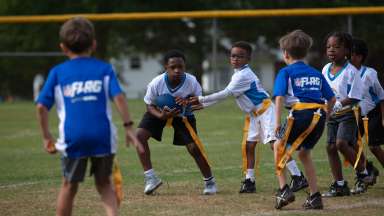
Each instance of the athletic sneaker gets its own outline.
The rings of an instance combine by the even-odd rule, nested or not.
[[[321,195],[324,197],[328,197],[345,196],[349,196],[350,194],[350,189],[349,189],[347,181],[345,181],[343,186],[340,186],[336,183],[338,182],[333,182],[330,186],[329,191],[326,192]]]
[[[291,177],[291,181],[289,185],[290,189],[294,192],[296,192],[300,190],[308,187],[308,183],[306,178],[304,176],[302,172],[301,171],[301,176],[293,175]]]
[[[211,180],[207,181],[205,181],[205,187],[203,193],[205,195],[213,195],[217,193],[217,190],[215,180],[213,177]]]
[[[353,189],[351,189],[351,193],[354,194],[358,194],[366,192],[368,187],[368,184],[365,183],[364,180],[365,179],[369,178],[371,176],[362,174],[357,174],[356,179],[355,185]]]
[[[162,182],[160,178],[159,179],[156,175],[153,175],[149,176],[145,176],[145,186],[144,193],[147,195],[152,194],[158,187],[162,185]]]
[[[304,203],[303,206],[304,209],[323,209],[323,205],[321,195],[319,192],[316,192],[316,193],[309,196],[308,197]]]
[[[376,180],[379,175],[379,170],[374,166],[372,161],[368,161],[366,165],[366,168],[368,172],[368,175],[372,177],[372,179],[370,182],[366,182],[364,183],[368,183],[367,184],[372,186],[372,185],[376,184]]]
[[[294,201],[295,201],[295,196],[291,189],[290,189],[288,185],[285,185],[282,189],[278,189],[276,196],[276,200],[275,207],[276,209],[280,209],[285,206]]]
[[[253,181],[250,179],[244,179],[246,180],[242,181],[241,189],[240,189],[239,193],[255,193],[256,191],[255,181]]]

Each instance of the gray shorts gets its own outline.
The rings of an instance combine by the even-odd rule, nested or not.
[[[345,141],[347,141],[349,145],[355,145],[357,140],[357,126],[355,117],[353,111],[351,111],[341,115],[336,115],[338,116],[332,115],[329,119],[329,120],[327,124],[328,128],[327,135],[327,143],[330,144],[335,144],[337,139]]]
[[[86,171],[88,159],[91,161],[90,176],[93,175],[97,179],[109,178],[111,176],[113,164],[114,154],[110,155],[97,157],[75,158],[62,157],[61,160],[63,175],[66,180],[72,183],[83,182]]]

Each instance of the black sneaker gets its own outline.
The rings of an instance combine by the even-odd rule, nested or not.
[[[301,176],[292,175],[291,177],[291,181],[289,185],[290,189],[294,192],[296,192],[300,190],[308,187],[308,183],[306,178],[304,176],[302,172],[301,175]]]
[[[346,180],[343,186],[339,186],[336,181],[330,185],[329,191],[326,192],[321,195],[324,197],[328,197],[345,196],[349,196],[350,194],[350,189],[349,189],[347,181]]]
[[[316,192],[316,193],[309,196],[308,197],[304,203],[303,206],[304,209],[323,209],[323,205],[321,195],[319,192]]]
[[[255,181],[253,181],[250,179],[245,179],[242,183],[239,193],[255,193],[256,191]]]
[[[295,201],[295,196],[291,189],[290,189],[288,185],[285,185],[282,189],[278,189],[277,191],[276,198],[275,207],[276,209],[280,209],[285,206]]]
[[[351,193],[355,195],[358,194],[366,192],[368,187],[368,184],[365,183],[363,179],[367,178],[369,176],[367,175],[363,175],[359,174],[358,176],[357,174],[355,185],[353,189],[351,189]]]
[[[372,181],[366,181],[365,183],[372,186],[372,185],[376,184],[376,180],[379,175],[379,170],[374,166],[372,161],[368,161],[366,165],[366,168],[368,172],[368,174],[371,178],[370,180]]]

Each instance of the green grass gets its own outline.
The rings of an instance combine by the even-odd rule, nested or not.
[[[228,100],[196,114],[199,134],[206,148],[220,192],[214,196],[205,196],[201,195],[203,187],[202,177],[192,159],[184,147],[177,147],[172,145],[172,129],[166,129],[161,143],[151,140],[150,144],[153,164],[156,171],[165,183],[154,196],[143,196],[143,172],[134,149],[125,147],[120,119],[115,116],[114,120],[119,127],[120,145],[118,157],[123,172],[125,197],[120,210],[120,215],[307,215],[308,211],[303,211],[301,206],[306,196],[305,192],[296,193],[296,202],[288,206],[282,211],[273,210],[274,196],[277,181],[274,175],[273,156],[269,146],[260,146],[261,153],[260,174],[257,178],[257,194],[238,195],[241,178],[241,149],[240,145],[243,123],[243,115],[232,100]],[[56,198],[60,187],[61,180],[60,155],[51,156],[44,152],[35,115],[34,104],[27,102],[9,103],[0,104],[0,215],[54,215]],[[311,215],[384,215],[384,183],[379,179],[378,183],[365,194],[346,198],[324,199],[325,210],[319,211],[310,211]],[[105,215],[91,178],[87,178],[85,182],[81,185],[75,202],[74,215]],[[332,180],[325,150],[325,141],[324,136],[314,150],[313,156],[317,170],[320,189],[324,192]],[[131,100],[129,103],[130,111],[137,125],[145,109],[143,100]],[[52,132],[57,136],[57,120],[55,110],[50,112],[50,121]],[[344,168],[344,174],[352,187],[354,181],[352,168]],[[369,154],[368,155],[379,168],[378,162]]]

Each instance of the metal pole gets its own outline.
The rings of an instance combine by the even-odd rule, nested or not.
[[[347,28],[348,28],[347,30],[350,35],[353,35],[353,20],[352,15],[348,15],[350,16],[347,16]]]
[[[217,69],[217,20],[218,19],[214,18],[212,20],[212,60],[211,58],[212,71],[214,75],[213,77],[214,81],[213,80],[214,86],[214,91],[218,90],[219,88],[219,75]]]

